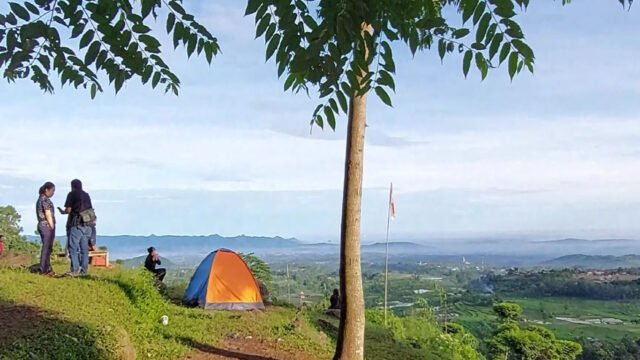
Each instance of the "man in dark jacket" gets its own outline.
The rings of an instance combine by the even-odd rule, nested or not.
[[[153,273],[159,281],[163,281],[166,274],[166,269],[162,268],[156,268],[156,265],[162,265],[158,253],[154,247],[150,247],[146,250],[148,250],[148,255],[145,261],[145,268],[149,271]]]
[[[88,193],[83,190],[81,181],[75,178],[71,183],[71,191],[68,195],[65,202],[65,209],[60,212],[69,215],[67,221],[67,227],[69,236],[68,240],[69,254],[71,261],[71,272],[74,274],[87,274],[89,259],[88,254],[92,230],[91,226],[95,224],[95,213],[92,219],[85,219],[82,214],[89,210],[93,210],[91,199]]]

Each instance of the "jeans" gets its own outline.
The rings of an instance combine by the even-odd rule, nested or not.
[[[69,253],[71,261],[71,272],[84,274],[88,273],[88,263],[89,259],[88,254],[89,243],[91,235],[91,226],[80,225],[71,227],[69,234]]]
[[[42,243],[42,246],[40,258],[40,273],[44,274],[48,273],[52,271],[51,266],[50,260],[53,248],[53,244],[55,237],[55,229],[51,229],[47,223],[39,223],[38,226],[38,231],[40,235]]]

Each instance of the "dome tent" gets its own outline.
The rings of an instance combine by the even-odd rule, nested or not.
[[[184,299],[185,303],[202,307],[206,309],[233,310],[252,310],[265,308],[260,293],[259,285],[248,266],[239,254],[227,249],[219,249],[209,254],[201,263],[196,270],[185,292]]]

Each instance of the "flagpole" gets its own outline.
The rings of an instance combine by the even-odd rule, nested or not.
[[[384,289],[384,318],[385,326],[387,326],[387,311],[388,305],[387,307],[388,289],[388,264],[389,242],[389,236],[390,222],[392,202],[392,182],[390,188],[388,208],[388,213],[386,235],[386,239],[385,262],[385,266]]]

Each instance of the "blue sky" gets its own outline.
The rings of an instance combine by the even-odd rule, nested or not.
[[[536,74],[522,74],[511,84],[504,68],[493,72],[483,83],[475,72],[465,81],[461,69],[461,58],[451,55],[442,65],[436,53],[424,53],[412,58],[405,47],[396,48],[397,86],[393,110],[372,97],[369,109],[363,204],[363,241],[379,240],[385,231],[388,184],[393,180],[398,215],[392,226],[392,236],[417,238],[502,235],[607,237],[611,236],[640,237],[640,81],[640,13],[623,11],[616,0],[560,5],[558,1],[535,2],[519,19],[537,56]],[[306,240],[337,240],[339,231],[345,128],[344,117],[335,132],[309,131],[309,120],[316,103],[303,95],[284,93],[273,63],[265,63],[263,41],[253,39],[253,19],[243,18],[244,2],[236,1],[186,2],[219,39],[223,52],[210,68],[203,59],[187,59],[183,52],[166,51],[165,58],[183,80],[180,98],[130,83],[116,97],[111,90],[91,102],[88,93],[59,88],[54,95],[43,95],[32,83],[0,84],[0,203],[14,204],[22,214],[25,231],[32,234],[35,222],[34,205],[38,186],[49,179],[59,186],[53,203],[61,206],[72,178],[81,178],[94,200],[101,234],[247,234],[293,236]]]

